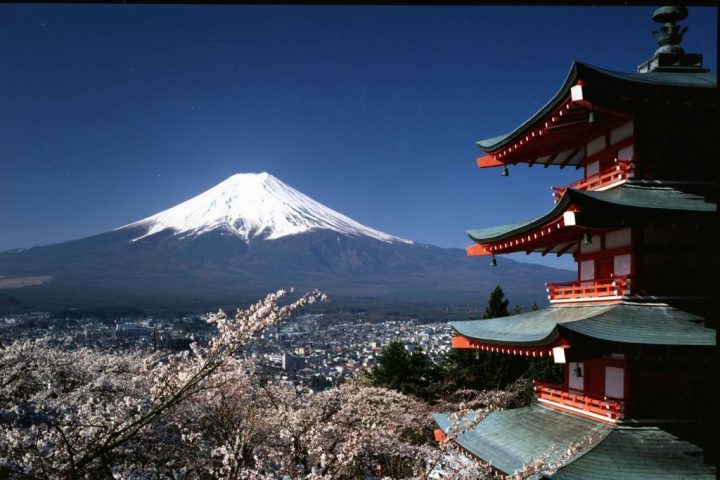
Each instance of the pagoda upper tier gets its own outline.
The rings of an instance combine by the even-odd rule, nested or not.
[[[582,167],[593,159],[593,152],[588,150],[588,143],[610,131],[612,135],[623,135],[623,126],[640,116],[651,116],[656,112],[662,113],[672,109],[675,113],[687,110],[690,116],[700,119],[699,111],[716,108],[716,75],[705,72],[680,73],[674,72],[622,73],[575,62],[561,88],[553,98],[534,115],[510,133],[477,142],[478,147],[488,154],[477,159],[480,168],[522,163],[542,165],[546,167],[551,165]],[[693,127],[684,120],[678,128]]]

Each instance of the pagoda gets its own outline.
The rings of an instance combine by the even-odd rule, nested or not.
[[[570,255],[577,264],[577,280],[545,283],[549,308],[497,319],[454,322],[453,348],[481,349],[501,354],[552,358],[564,368],[562,385],[534,382],[536,400],[528,407],[496,412],[452,440],[468,456],[493,469],[502,478],[543,455],[560,459],[561,467],[546,479],[715,478],[717,397],[714,370],[716,338],[717,295],[716,228],[719,114],[716,76],[702,66],[702,55],[685,53],[679,45],[687,28],[677,23],[688,16],[685,7],[661,7],[654,12],[653,19],[664,25],[654,33],[660,48],[633,73],[622,73],[575,62],[558,93],[533,116],[508,134],[477,142],[484,155],[476,160],[481,169],[498,167],[506,177],[510,165],[577,170],[578,180],[568,185],[551,187],[548,213],[530,220],[468,231],[474,244],[467,248],[468,255],[489,257],[492,265],[497,265],[496,256],[513,252]],[[436,439],[444,442],[453,423],[446,414],[436,414]],[[564,459],[558,454],[581,443],[580,452]]]

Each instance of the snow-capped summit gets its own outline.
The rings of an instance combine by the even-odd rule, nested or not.
[[[221,228],[233,233],[247,241],[255,237],[274,239],[315,230],[331,230],[349,236],[366,236],[385,242],[413,243],[365,226],[321,204],[282,182],[270,174],[263,172],[234,175],[203,193],[171,208],[118,229],[143,227],[148,230],[135,241],[167,229],[173,229],[176,235],[193,236]]]

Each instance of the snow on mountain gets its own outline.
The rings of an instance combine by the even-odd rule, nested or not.
[[[265,172],[257,174],[236,174],[201,194],[167,210],[117,229],[144,227],[148,231],[134,241],[168,229],[174,230],[176,235],[193,236],[221,228],[231,232],[247,241],[255,237],[274,239],[320,229],[331,230],[349,236],[366,236],[385,242],[414,243],[408,240],[393,236],[365,226],[321,204],[282,182]]]

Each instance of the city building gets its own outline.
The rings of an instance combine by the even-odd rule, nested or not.
[[[467,248],[468,255],[485,257],[496,266],[496,255],[519,252],[572,256],[577,265],[577,280],[565,283],[546,283],[550,307],[504,318],[453,323],[452,347],[487,350],[505,355],[544,356],[564,365],[564,383],[556,386],[535,381],[536,402],[527,407],[493,413],[453,440],[465,453],[503,476],[544,455],[562,465],[552,479],[589,478],[715,478],[717,380],[713,374],[716,339],[716,188],[718,148],[718,102],[716,76],[702,67],[702,55],[685,53],[679,45],[685,29],[677,23],[688,16],[685,7],[663,7],[656,10],[652,18],[663,25],[655,34],[659,47],[651,59],[639,66],[636,73],[621,73],[575,62],[559,92],[536,114],[509,134],[477,142],[486,154],[477,160],[479,168],[499,167],[507,177],[509,166],[521,165],[577,169],[580,178],[569,185],[552,188],[549,212],[533,220],[468,231],[475,244]],[[437,414],[436,439],[444,442],[453,423],[447,415]],[[565,451],[579,446],[578,453],[563,457]]]

